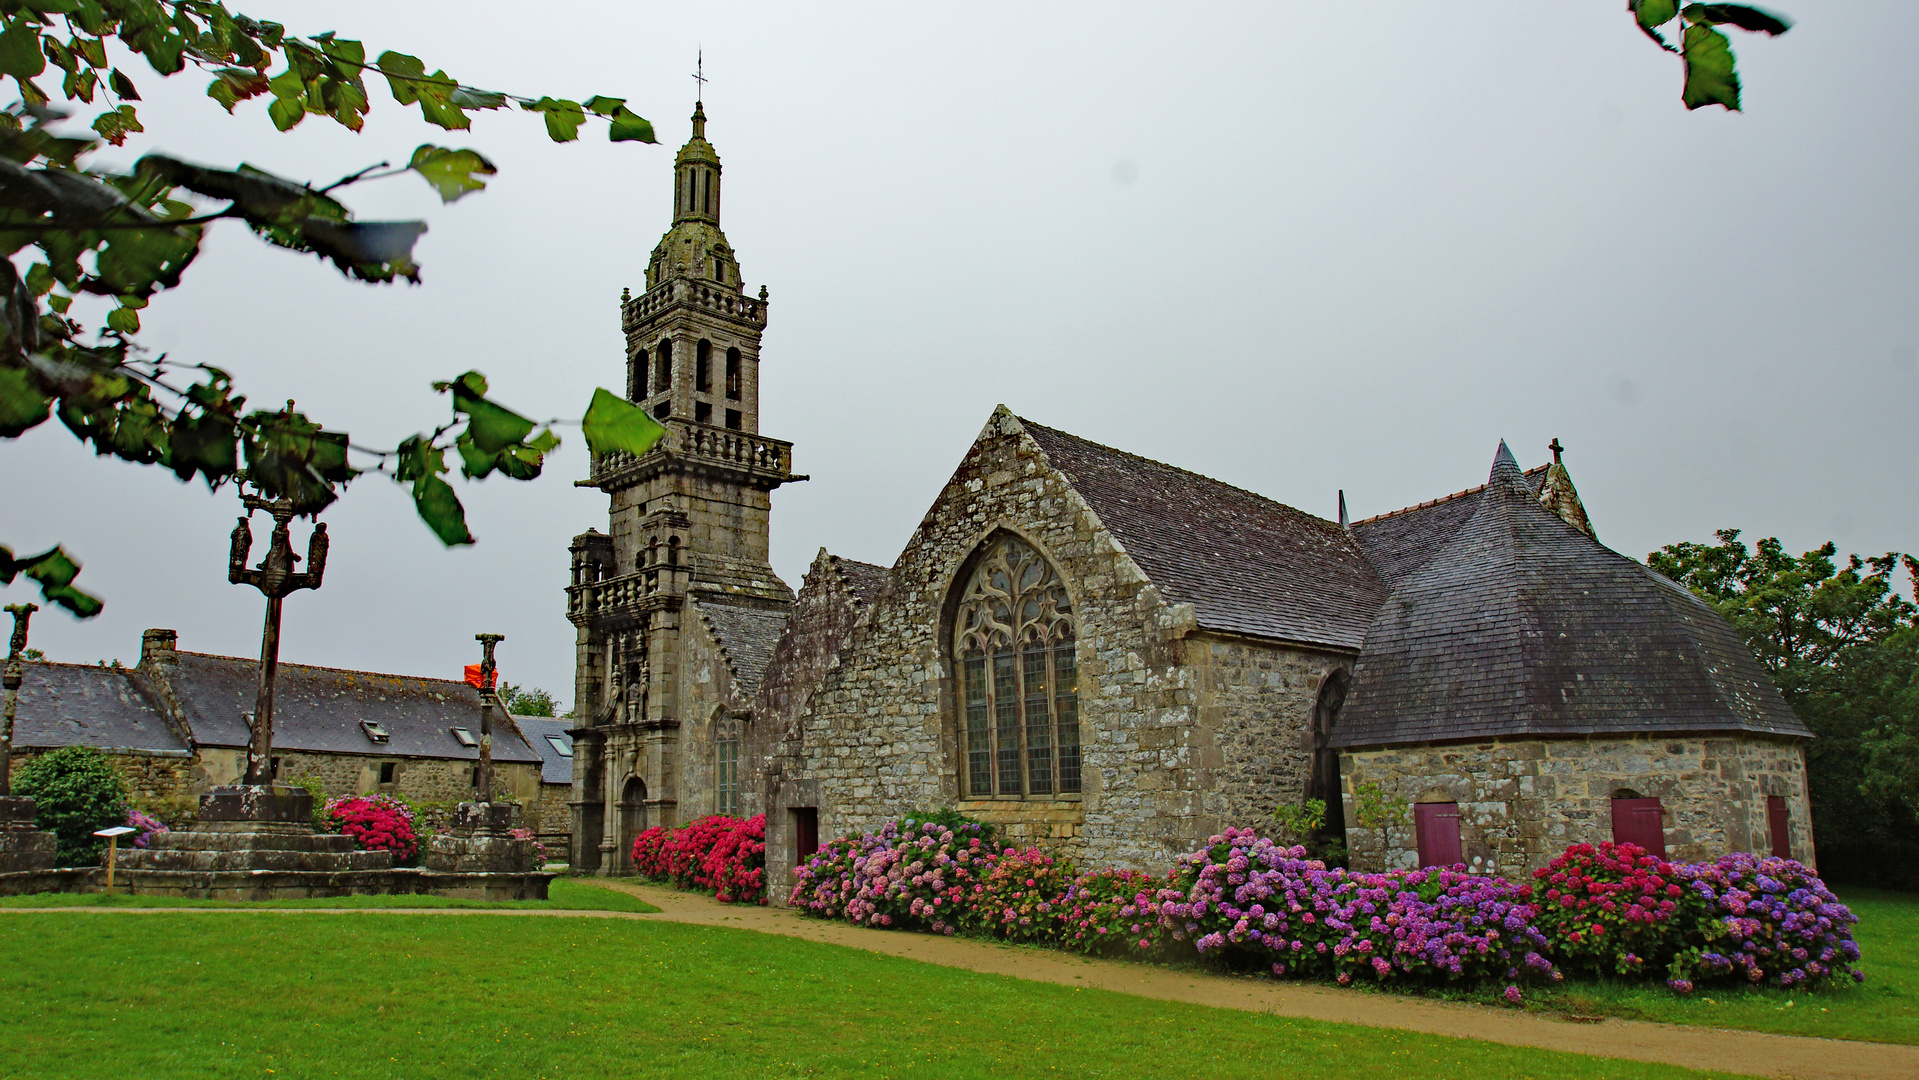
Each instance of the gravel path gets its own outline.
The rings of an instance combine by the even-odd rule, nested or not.
[[[1518,1011],[1181,971],[1135,962],[1093,958],[969,939],[864,929],[850,924],[803,918],[785,908],[725,906],[705,896],[612,880],[595,880],[596,884],[634,895],[662,909],[656,914],[580,910],[252,908],[259,914],[376,914],[471,915],[659,920],[751,930],[882,953],[945,966],[1078,987],[1088,987],[1156,999],[1464,1038],[1589,1055],[1796,1080],[1919,1080],[1919,1047],[1822,1039],[1613,1019],[1589,1023],[1565,1022]],[[124,915],[231,912],[236,909],[70,907],[0,911]]]

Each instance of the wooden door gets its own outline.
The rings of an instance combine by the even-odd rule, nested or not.
[[[1771,854],[1780,858],[1791,858],[1791,841],[1786,800],[1783,796],[1768,796],[1767,805],[1771,844]]]
[[[1420,803],[1414,805],[1416,838],[1420,865],[1447,867],[1463,862],[1461,835],[1461,817],[1457,803]]]
[[[1613,838],[1615,842],[1636,844],[1655,857],[1665,859],[1666,853],[1663,832],[1663,811],[1659,798],[1616,798],[1612,800]]]

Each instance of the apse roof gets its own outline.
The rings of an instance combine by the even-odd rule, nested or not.
[[[1600,544],[1543,507],[1502,442],[1487,486],[1454,499],[1472,510],[1425,564],[1402,575],[1373,620],[1331,741],[1351,747],[1532,735],[1568,736],[1664,732],[1738,731],[1799,737],[1810,735],[1730,625],[1685,588]]]

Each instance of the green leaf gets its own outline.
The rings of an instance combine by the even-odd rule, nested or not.
[[[418,85],[414,80],[425,79],[425,65],[419,58],[389,50],[381,54],[375,64],[386,77],[394,99],[402,105],[412,104],[419,99]]]
[[[435,475],[414,482],[413,495],[418,514],[442,543],[449,547],[473,544],[474,540],[465,524],[463,507],[450,485]]]
[[[208,86],[207,95],[217,100],[230,114],[238,102],[269,92],[269,79],[259,72],[244,68],[230,67],[215,70],[216,79]]]
[[[270,104],[268,109],[269,117],[278,131],[285,132],[297,125],[304,119],[306,112],[301,100],[277,97]]]
[[[479,450],[489,455],[497,454],[507,448],[521,443],[537,426],[534,422],[485,398],[486,382],[478,372],[469,372],[453,382],[435,385],[451,391],[454,398],[454,410],[467,416],[469,421],[467,432]]]
[[[53,400],[41,392],[30,372],[26,368],[0,367],[0,438],[14,438],[48,418]]]
[[[136,334],[140,328],[140,321],[137,311],[129,307],[121,306],[110,311],[107,318],[107,325],[109,329],[124,335]]]
[[[1727,4],[1688,4],[1684,12],[1690,20],[1697,22],[1734,25],[1746,30],[1776,36],[1788,31],[1792,25],[1790,20],[1750,6]]]
[[[527,107],[530,111],[543,112],[549,136],[556,142],[572,141],[578,138],[579,127],[584,123],[585,113],[581,105],[572,101],[544,97]]]
[[[1632,0],[1630,8],[1638,23],[1643,29],[1651,31],[1673,20],[1678,14],[1678,0]]]
[[[665,433],[665,429],[642,408],[602,388],[597,388],[582,422],[583,432],[591,455],[597,456],[621,449],[637,456],[647,454]]]
[[[45,58],[40,46],[41,36],[39,30],[22,19],[16,19],[8,24],[4,32],[0,32],[0,75],[10,75],[22,82],[40,74],[45,68]]]
[[[1686,27],[1682,40],[1685,65],[1685,80],[1682,99],[1689,111],[1717,103],[1731,111],[1740,110],[1740,89],[1730,43],[1726,36],[1704,24],[1696,23]]]
[[[58,546],[52,550],[15,560],[5,548],[0,547],[0,584],[10,583],[17,573],[39,583],[42,595],[47,601],[64,607],[80,618],[91,618],[103,609],[103,601],[72,587],[71,583],[82,567]]]
[[[609,128],[609,139],[614,142],[627,141],[638,141],[651,144],[658,142],[653,127],[650,122],[622,107],[612,116]]]
[[[115,94],[126,101],[137,101],[141,99],[134,84],[129,77],[116,68],[110,72],[109,81]]]
[[[497,170],[493,164],[476,151],[469,149],[445,149],[428,144],[417,147],[407,167],[419,173],[436,191],[445,203],[450,203],[472,192],[484,190],[486,182],[483,177],[495,174]]]
[[[452,105],[464,108],[474,108],[491,110],[505,108],[508,99],[506,94],[497,92],[487,91],[462,86],[457,88],[449,97],[449,101]]]
[[[181,480],[190,480],[197,472],[204,476],[211,489],[237,471],[239,434],[233,423],[222,416],[202,414],[198,416],[182,415],[174,421],[167,450],[161,464],[172,469]]]

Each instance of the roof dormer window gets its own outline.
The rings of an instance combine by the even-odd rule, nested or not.
[[[469,729],[465,727],[457,726],[450,728],[451,733],[463,747],[478,747],[478,741]]]
[[[560,756],[570,758],[574,755],[571,743],[557,735],[547,735],[546,739],[553,748]]]
[[[383,744],[390,741],[390,735],[382,725],[376,721],[364,720],[359,723],[367,737],[375,743]]]

